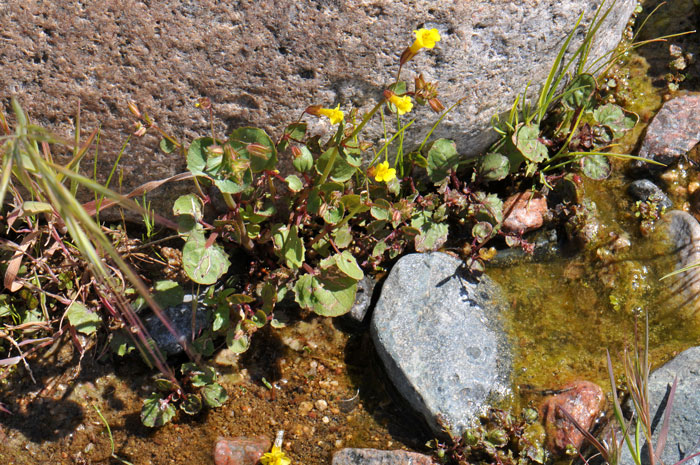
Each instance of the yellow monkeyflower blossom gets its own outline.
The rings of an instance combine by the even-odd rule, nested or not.
[[[270,452],[265,453],[260,460],[261,465],[288,465],[292,462],[278,446],[273,446]]]
[[[322,108],[318,110],[318,114],[328,117],[330,121],[333,125],[340,123],[344,118],[344,113],[338,108],[340,107],[339,103],[335,109],[327,108]]]
[[[416,38],[413,44],[411,45],[410,50],[412,54],[416,54],[419,50],[423,48],[427,48],[431,49],[435,47],[436,42],[440,41],[441,37],[438,30],[434,28],[430,29],[421,28],[421,29],[414,31]]]
[[[389,102],[393,104],[396,108],[399,115],[402,115],[411,111],[413,106],[410,96],[407,95],[400,97],[394,94],[389,97]]]
[[[392,180],[396,177],[396,170],[393,168],[389,168],[388,160],[384,162],[380,163],[375,167],[373,173],[377,182],[388,182]]]

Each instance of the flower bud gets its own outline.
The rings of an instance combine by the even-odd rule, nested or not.
[[[141,119],[141,114],[138,108],[134,102],[128,102],[128,104],[127,104],[130,111],[134,116],[140,119]]]
[[[322,108],[322,105],[311,105],[305,109],[305,113],[315,116],[321,116],[319,112]]]
[[[251,143],[246,146],[246,150],[252,155],[264,158],[267,158],[270,152],[271,152],[270,148],[258,143]]]
[[[295,169],[302,173],[309,171],[313,166],[313,157],[309,149],[305,146],[298,147],[296,146],[292,146],[291,150],[294,158],[292,162]]]

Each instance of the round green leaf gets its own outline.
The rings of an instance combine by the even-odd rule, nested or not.
[[[159,145],[161,149],[164,153],[168,154],[174,151],[176,147],[176,146],[172,141],[166,138],[162,138]]]
[[[588,155],[582,159],[582,172],[588,177],[595,180],[602,180],[607,178],[611,172],[611,167],[606,156],[596,154],[594,155]]]
[[[521,125],[516,131],[513,137],[513,142],[524,158],[530,161],[537,163],[544,161],[548,158],[548,152],[547,147],[538,140],[540,131],[538,125]]]
[[[180,408],[188,415],[195,415],[201,411],[202,407],[202,400],[198,395],[194,394],[189,394],[184,398],[180,404]]]
[[[298,192],[302,190],[303,188],[303,184],[301,180],[298,176],[294,175],[290,175],[285,178],[285,180],[289,188],[292,192]]]
[[[175,415],[176,411],[175,407],[163,399],[156,393],[152,393],[148,398],[144,400],[144,404],[141,411],[141,421],[145,426],[154,428],[162,426],[172,420]]]
[[[204,137],[193,140],[188,149],[187,156],[187,168],[192,174],[204,176],[208,174],[205,171],[207,166],[207,162],[209,157],[207,150],[208,147],[214,144],[214,140],[210,137]]]
[[[504,179],[510,173],[510,163],[508,157],[495,152],[490,152],[480,159],[479,172],[482,178],[486,181],[496,181]]]
[[[220,245],[215,243],[207,247],[203,233],[193,233],[189,237],[183,248],[183,267],[190,278],[197,283],[206,285],[213,284],[227,271],[230,264],[228,257],[224,249]]]
[[[201,391],[204,401],[209,407],[214,408],[222,406],[228,399],[228,395],[226,391],[222,386],[217,383],[207,384]]]
[[[237,154],[241,157],[250,161],[250,167],[253,173],[274,169],[277,162],[277,153],[276,148],[272,140],[262,129],[250,127],[244,127],[234,130],[228,140],[228,142]],[[255,145],[256,149],[251,148],[251,144]]]
[[[427,157],[427,173],[432,182],[438,182],[442,180],[449,174],[450,170],[456,170],[460,160],[457,151],[455,142],[447,139],[438,139],[432,143],[429,149]]]

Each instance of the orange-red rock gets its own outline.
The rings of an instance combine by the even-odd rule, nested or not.
[[[589,431],[596,419],[603,410],[604,402],[604,394],[602,389],[596,384],[586,381],[579,381],[562,388],[562,392],[545,399],[540,408],[540,416],[543,420],[547,436],[547,445],[550,451],[559,455],[563,454],[570,443],[578,449],[582,445],[584,438],[583,434],[566,418],[560,409],[564,409],[584,428]]]
[[[537,229],[543,225],[544,219],[544,215],[547,211],[547,204],[546,199],[541,193],[523,192],[509,197],[504,203],[503,208],[504,220],[502,226],[503,232],[516,233],[525,233]]]

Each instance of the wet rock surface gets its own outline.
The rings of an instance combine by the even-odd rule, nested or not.
[[[700,140],[700,94],[686,94],[667,101],[652,120],[648,127],[638,155],[664,164],[672,163],[692,149]],[[652,170],[661,167],[640,163]]]
[[[151,314],[143,319],[144,324],[149,333],[160,349],[165,355],[169,356],[176,355],[184,351],[178,340],[165,326],[155,314]],[[173,326],[181,337],[189,338],[192,332],[192,306],[191,302],[186,302],[179,305],[168,307],[163,310],[164,314],[169,318]],[[207,326],[208,322],[207,312],[200,308],[195,313],[195,335]]]
[[[523,192],[509,197],[503,204],[504,219],[502,225],[502,229],[506,232],[517,233],[522,234],[537,229],[543,225],[544,221],[543,215],[547,212],[547,202],[546,197],[539,193]]]
[[[672,408],[666,445],[661,456],[663,463],[668,464],[673,464],[699,451],[700,442],[700,345],[686,350],[652,373],[649,378],[649,392],[651,403],[651,413],[653,420],[653,439],[656,444],[663,420],[663,416],[668,408],[667,402],[669,393],[675,377],[678,376],[678,383]],[[634,463],[626,449],[622,457],[622,465],[630,465]],[[700,465],[700,457],[696,457],[683,463],[690,465]],[[642,463],[648,465],[647,449],[644,445]]]
[[[588,430],[592,427],[596,419],[600,414],[604,406],[604,394],[602,390],[597,384],[586,381],[579,381],[562,388],[560,393],[547,398],[540,407],[540,417],[543,421],[547,435],[547,445],[549,450],[557,455],[563,455],[566,451],[567,446],[571,444],[578,449],[584,443],[584,436],[576,427],[561,411],[562,408],[571,415],[579,425]]]
[[[664,208],[668,210],[674,205],[664,191],[650,180],[646,179],[641,179],[632,182],[628,187],[628,192],[634,199],[642,201],[647,201],[656,203],[659,209]]]
[[[256,437],[254,438],[242,437],[236,438],[219,438],[214,447],[213,455],[215,465],[253,465],[257,464],[262,455],[270,449],[271,445],[270,440],[265,437]]]
[[[99,172],[106,178],[121,147],[133,129],[126,102],[136,101],[165,131],[181,139],[210,134],[208,114],[193,107],[200,96],[214,101],[215,129],[220,136],[240,126],[260,126],[278,138],[284,126],[296,120],[301,110],[312,104],[369,110],[396,76],[398,56],[413,40],[412,31],[421,26],[438,29],[443,39],[434,50],[421,52],[410,64],[411,70],[423,70],[428,81],[438,81],[441,98],[447,106],[465,96],[465,102],[446,117],[433,136],[455,138],[461,154],[478,153],[493,141],[489,122],[493,115],[508,108],[519,91],[545,77],[563,41],[582,12],[587,25],[601,1],[578,0],[521,2],[482,0],[466,2],[460,0],[375,2],[356,0],[341,2],[311,2],[270,0],[232,3],[209,0],[193,3],[175,0],[160,2],[124,0],[109,5],[54,2],[34,3],[0,1],[0,28],[3,32],[0,61],[3,65],[0,96],[16,95],[33,121],[69,137],[80,100],[84,130],[101,126]],[[120,163],[126,192],[147,181],[165,178],[185,170],[185,161],[178,153],[164,154],[157,149],[160,137],[155,133],[131,141]],[[616,47],[637,0],[618,0],[597,34],[590,61]],[[168,204],[191,183],[167,183],[154,193],[152,207],[162,215],[172,211]],[[435,119],[419,118],[407,137],[422,138]],[[325,121],[311,119],[314,132],[330,131]],[[381,135],[381,124],[377,118],[369,132],[374,139]],[[583,36],[578,34],[574,46]]]
[[[366,449],[347,448],[334,453],[332,461],[332,465],[431,465],[435,463],[431,457],[418,453],[399,450],[388,450]]]
[[[665,230],[672,249],[671,253],[675,255],[675,270],[677,271],[700,262],[700,224],[691,214],[678,210],[673,210],[664,216]],[[685,317],[695,316],[700,308],[700,268],[692,268],[669,277],[669,293],[671,297],[667,303],[667,307]]]
[[[361,326],[365,320],[371,304],[374,290],[377,282],[369,276],[366,276],[358,282],[355,302],[346,316],[345,319],[355,326]]]
[[[411,406],[422,414],[436,434],[443,433],[437,417],[456,434],[460,434],[490,402],[509,393],[510,361],[512,357],[499,321],[503,304],[500,288],[485,275],[476,278],[465,275],[461,269],[462,261],[444,253],[408,254],[396,263],[384,284],[372,318],[371,333],[377,351],[393,383]]]

